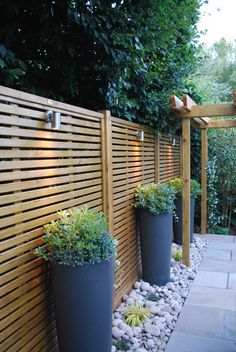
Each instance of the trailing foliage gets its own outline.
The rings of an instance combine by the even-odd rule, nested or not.
[[[207,180],[208,178],[207,185],[207,231],[210,233],[215,233],[215,227],[216,225],[221,223],[222,219],[222,217],[220,213],[219,204],[219,200],[216,187],[218,177],[217,168],[217,159],[218,158],[214,157],[213,158],[209,158],[207,166]]]
[[[172,180],[168,181],[168,184],[172,186],[173,187],[175,191],[176,197],[180,197],[182,196],[183,186],[183,180],[180,176],[180,178],[176,178]],[[195,180],[191,179],[190,182],[190,190],[191,194],[197,197],[201,195],[201,191],[200,184]]]
[[[44,245],[36,249],[35,253],[44,259],[53,263],[68,265],[82,265],[86,263],[98,263],[104,260],[107,260],[115,254],[116,241],[112,239],[108,232],[105,218],[102,212],[97,213],[85,206],[80,209],[74,208],[70,210],[62,211],[58,213],[58,219],[45,226],[45,234],[43,237]]]
[[[121,268],[121,263],[120,261],[116,259],[115,261],[114,270],[115,274],[115,278],[114,289],[117,290],[122,284],[122,274],[123,272]]]
[[[167,184],[148,183],[150,184],[138,185],[135,193],[133,205],[135,208],[139,208],[144,209],[151,213],[151,214],[156,215],[165,213],[169,213],[173,211],[174,207],[175,192],[174,188]]]
[[[150,311],[147,307],[143,307],[141,304],[137,303],[131,306],[126,310],[125,314],[126,320],[125,318],[125,323],[131,326],[140,326],[150,315]]]
[[[95,110],[107,108],[111,110],[113,115],[130,120],[138,121],[163,130],[168,130],[169,95],[183,91],[185,87],[184,83],[187,76],[192,73],[196,63],[196,23],[199,17],[199,8],[203,0],[129,0],[107,1],[59,0],[53,1],[1,0],[0,12],[5,14],[1,17],[0,42],[0,79],[2,84]]]

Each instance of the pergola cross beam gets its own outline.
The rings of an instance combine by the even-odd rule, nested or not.
[[[170,98],[170,103],[173,109],[173,110],[178,111],[182,111],[183,105],[183,103],[181,99],[180,99],[174,95],[173,94]]]
[[[220,119],[218,120],[211,120],[207,126],[204,127],[211,128],[227,128],[236,127],[236,119]],[[204,126],[197,126],[201,128]],[[236,111],[235,112],[236,114]]]
[[[183,97],[183,101],[174,95],[173,94],[170,98],[170,102],[172,106],[173,110],[174,110],[177,112],[191,112],[193,106],[197,105],[196,104],[187,94],[184,94]],[[196,117],[193,121],[200,125],[204,125],[208,124],[210,119],[207,117]]]
[[[227,103],[223,104],[214,104],[198,105],[192,106],[192,107],[191,111],[184,111],[183,109],[179,115],[180,118],[189,118],[191,119],[205,117],[215,117],[220,116],[218,117],[227,116],[235,116],[236,114],[236,105],[232,103]]]

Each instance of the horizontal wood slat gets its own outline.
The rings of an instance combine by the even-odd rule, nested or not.
[[[107,208],[111,228],[114,228],[114,236],[118,241],[118,252],[117,257],[121,262],[118,288],[114,298],[114,307],[120,302],[121,298],[141,275],[141,262],[135,212],[132,205],[135,187],[141,183],[154,182],[158,173],[161,183],[179,175],[180,161],[180,140],[177,136],[173,147],[168,136],[159,136],[159,148],[156,148],[156,135],[150,128],[112,117],[108,119],[109,112],[99,113],[0,86],[0,232],[1,236],[0,261],[1,265],[0,270],[1,277],[0,302],[2,322],[0,332],[1,352],[58,352],[54,313],[47,265],[40,259],[35,256],[34,251],[42,242],[43,226],[57,218],[57,211],[86,204],[97,211]],[[45,114],[47,110],[61,111],[61,130],[52,130],[50,124],[45,121]],[[144,141],[138,141],[136,131],[144,131]],[[112,201],[112,205],[107,204],[106,194]],[[108,154],[105,149],[111,146]],[[108,175],[110,182],[105,182]]]

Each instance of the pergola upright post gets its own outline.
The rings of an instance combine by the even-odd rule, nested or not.
[[[201,210],[201,233],[206,235],[207,227],[207,175],[206,171],[208,155],[207,128],[229,128],[236,127],[236,89],[233,92],[233,103],[197,105],[188,95],[183,95],[183,101],[173,95],[170,98],[171,105],[177,116],[182,119],[182,165],[183,187],[183,196],[182,207],[183,217],[182,221],[183,251],[183,261],[185,265],[189,266],[190,262],[190,191],[190,119],[194,120],[194,127],[202,129],[202,147],[201,178],[202,187]],[[218,117],[221,116],[234,116],[230,119],[215,119],[211,120],[211,117]]]
[[[202,191],[201,200],[201,232],[202,234],[206,234],[207,230],[207,169],[208,149],[208,142],[207,129],[202,127],[201,132],[201,187]]]
[[[184,118],[182,121],[182,166],[183,184],[182,207],[182,213],[183,219],[182,217],[183,245],[183,262],[186,266],[190,266],[190,119]]]

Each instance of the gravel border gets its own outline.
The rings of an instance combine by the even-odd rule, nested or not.
[[[123,301],[113,314],[113,326],[112,330],[113,340],[112,352],[130,351],[143,352],[163,352],[165,349],[170,336],[174,328],[188,294],[191,284],[195,277],[199,266],[207,246],[207,240],[195,237],[191,247],[190,255],[191,261],[191,266],[187,267],[179,261],[171,260],[171,272],[170,281],[166,285],[161,287],[154,285],[152,286],[148,283],[142,280],[135,282],[134,287],[129,294],[123,296]],[[131,327],[125,323],[125,313],[128,307],[137,303],[150,309],[150,316],[139,327]],[[158,298],[156,302],[148,299],[150,294],[154,295]],[[172,244],[172,251],[179,248],[176,244]],[[122,344],[123,348],[117,348],[118,344]]]

